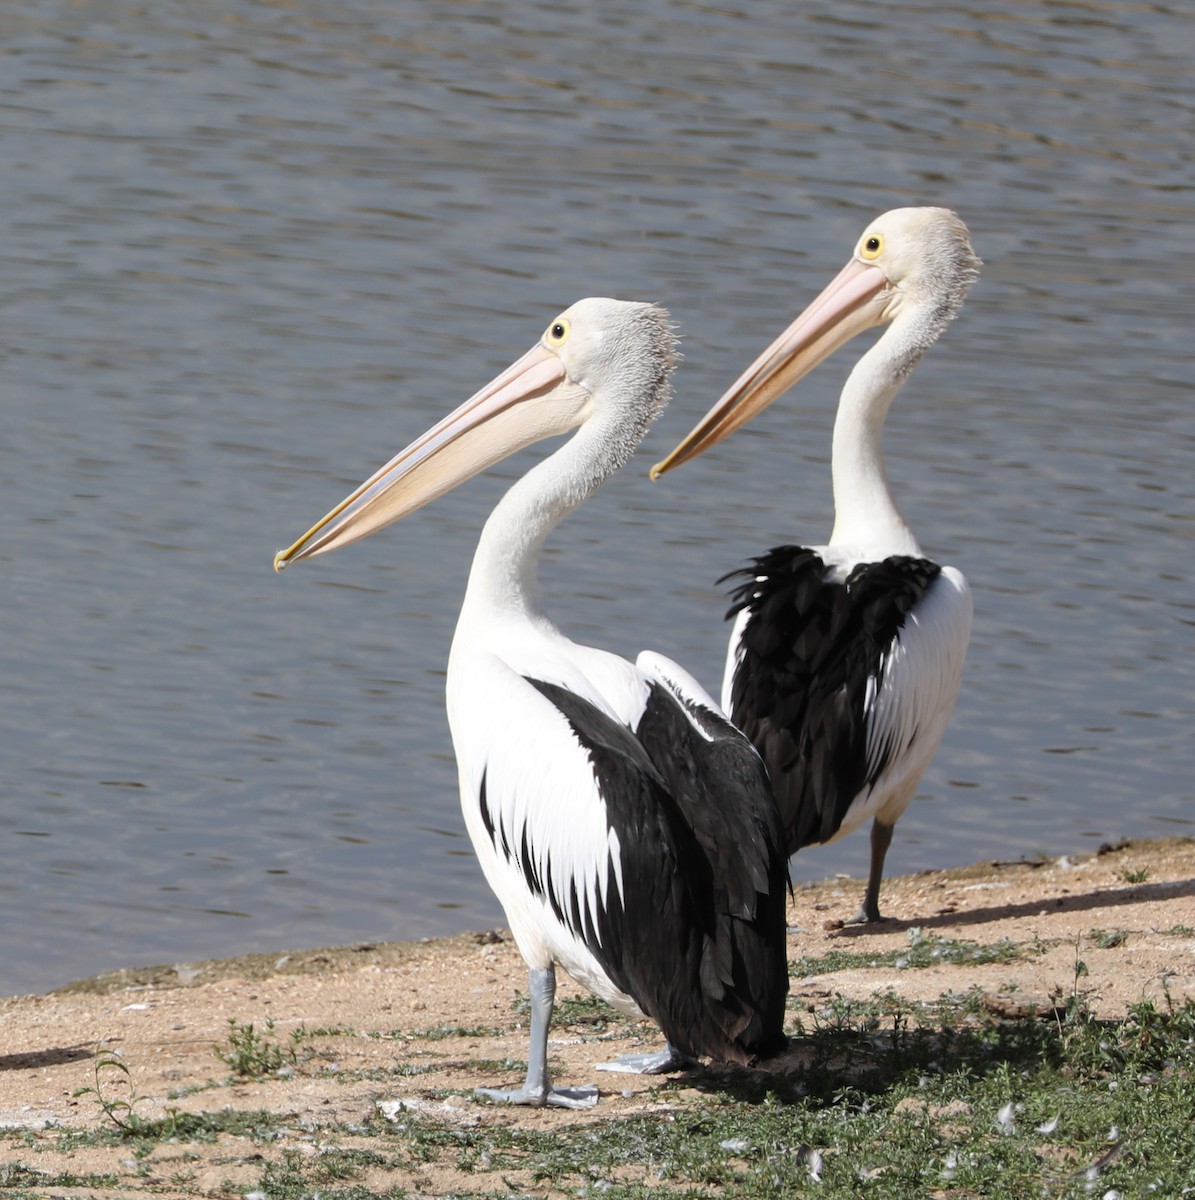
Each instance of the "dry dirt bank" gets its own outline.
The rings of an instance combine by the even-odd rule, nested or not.
[[[263,1155],[311,1149],[324,1130],[335,1129],[345,1138],[385,1100],[400,1100],[463,1123],[498,1121],[539,1126],[612,1116],[659,1104],[662,1080],[595,1073],[592,1065],[653,1038],[649,1027],[618,1021],[608,1025],[583,1011],[554,1026],[553,1070],[561,1082],[599,1082],[604,1096],[592,1116],[495,1108],[442,1090],[515,1083],[519,1075],[501,1064],[526,1057],[526,1036],[516,1004],[526,979],[516,948],[499,934],[486,932],[421,943],[355,946],[119,971],[48,993],[0,1000],[0,1126],[23,1127],[32,1143],[10,1135],[0,1140],[0,1165],[35,1162],[38,1171],[119,1176],[119,1194],[213,1195],[260,1179]],[[992,1008],[1013,1016],[1081,988],[1096,1013],[1112,1017],[1143,996],[1195,997],[1195,839],[1132,843],[1095,856],[927,872],[886,882],[885,910],[897,917],[876,931],[840,927],[858,905],[859,883],[834,880],[800,890],[791,904],[792,1020],[839,995],[861,998],[888,991],[918,1002],[979,988]],[[75,1095],[94,1083],[97,1042],[118,1053],[129,1073],[139,1118],[240,1109],[275,1113],[286,1126],[267,1150],[245,1138],[223,1133],[211,1145],[157,1146],[147,1160],[134,1162],[127,1145],[53,1149],[63,1128],[85,1130],[110,1124],[93,1095]],[[229,1049],[230,1020],[289,1050],[292,1031],[303,1030],[294,1071],[283,1078],[236,1082],[213,1048]],[[917,938],[1011,947],[1005,961],[908,966],[888,952],[907,950]],[[883,957],[870,966],[855,957],[845,970],[826,970],[830,954]],[[448,1192],[452,1179],[428,1178],[407,1185]],[[108,1071],[111,1098],[128,1097],[117,1072]],[[582,995],[564,979],[557,999]],[[1089,970],[1076,979],[1078,956]]]

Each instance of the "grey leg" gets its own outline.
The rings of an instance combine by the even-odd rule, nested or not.
[[[869,877],[862,906],[850,923],[855,924],[874,923],[882,920],[878,905],[878,900],[883,874],[884,861],[893,836],[894,825],[884,824],[877,819],[873,823],[871,831],[871,856]]]
[[[529,995],[531,1008],[530,1039],[526,1080],[522,1088],[510,1090],[483,1088],[476,1089],[477,1093],[488,1098],[508,1103],[533,1106],[555,1106],[575,1108],[589,1108],[597,1103],[598,1089],[592,1086],[580,1088],[553,1088],[550,1083],[547,1061],[547,1039],[554,1002],[555,984],[554,967],[529,970]]]

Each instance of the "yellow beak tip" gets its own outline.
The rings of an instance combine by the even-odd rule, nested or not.
[[[649,472],[649,478],[654,482],[658,482],[661,477],[664,473],[666,469],[666,463],[662,462],[654,465]]]
[[[273,567],[276,573],[282,573],[288,564],[288,560],[286,551],[278,551],[273,558]]]

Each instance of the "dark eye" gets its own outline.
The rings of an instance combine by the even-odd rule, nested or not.
[[[859,253],[865,259],[874,259],[879,255],[883,247],[883,237],[878,234],[866,235],[861,243],[859,249]]]
[[[565,327],[562,323],[556,322],[551,329],[551,334],[554,338],[559,339],[563,338],[566,332]]]

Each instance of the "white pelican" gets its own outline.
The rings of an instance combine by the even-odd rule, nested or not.
[[[697,1056],[742,1063],[780,1048],[787,981],[784,916],[787,867],[774,800],[759,755],[687,673],[659,655],[642,654],[635,665],[602,650],[574,644],[551,624],[539,605],[536,567],[542,545],[554,526],[627,460],[668,397],[676,343],[666,311],[652,305],[591,298],[573,305],[550,324],[538,344],[501,375],[391,460],[274,562],[277,567],[348,544],[396,520],[524,446],[577,428],[576,435],[512,486],[487,520],[478,545],[450,655],[446,696],[466,826],[487,879],[501,902],[530,974],[531,1030],[526,1083],[511,1091],[481,1089],[489,1097],[522,1104],[579,1107],[596,1103],[597,1088],[552,1088],[547,1065],[547,1038],[555,987],[554,963],[625,1013],[652,1017],[668,1039],[663,1054],[637,1057],[614,1069],[664,1070]]]
[[[850,261],[808,308],[757,358],[670,456],[652,470],[653,478],[704,451],[757,414],[854,335],[887,322],[888,330],[859,360],[843,387],[833,435],[832,474],[835,522],[826,546],[775,548],[741,571],[730,614],[735,616],[721,695],[723,708],[759,749],[768,766],[782,815],[788,852],[843,836],[871,817],[871,861],[866,893],[855,923],[878,921],[883,864],[895,823],[907,807],[940,742],[956,702],[972,618],[971,592],[962,573],[927,559],[896,507],[885,477],[881,447],[885,416],[896,391],[957,312],[980,269],[966,227],[953,212],[937,207],[892,210],[873,221],[859,240]]]

